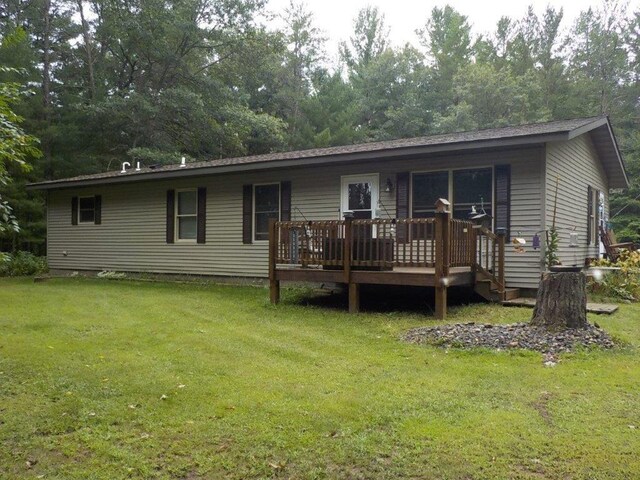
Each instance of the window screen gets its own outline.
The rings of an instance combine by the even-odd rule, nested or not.
[[[270,185],[256,185],[254,191],[254,212],[255,234],[255,240],[268,240],[269,236],[268,228],[270,219],[279,220],[280,200],[280,184],[272,184]]]
[[[415,218],[422,218],[433,217],[435,214],[435,203],[440,198],[449,199],[449,176],[448,172],[434,172],[432,173],[422,173],[413,175],[412,192],[413,205],[412,216]]]

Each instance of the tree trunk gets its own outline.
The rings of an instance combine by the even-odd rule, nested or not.
[[[43,6],[43,18],[44,22],[43,39],[43,50],[42,59],[43,65],[42,70],[43,114],[43,119],[46,126],[46,134],[41,136],[41,142],[43,154],[45,161],[45,179],[49,180],[53,179],[52,161],[50,136],[51,114],[50,81],[51,59],[51,0],[45,0]]]
[[[78,9],[81,21],[84,45],[87,59],[89,95],[91,100],[95,100],[96,94],[94,70],[94,62],[92,50],[92,43],[89,25],[85,18],[83,8],[83,0],[77,0]]]
[[[541,326],[554,331],[564,330],[572,328],[584,328],[588,326],[586,311],[587,298],[586,291],[586,277],[580,272],[563,272],[561,273],[545,273],[541,281],[537,295],[536,302],[531,322],[532,325]]]

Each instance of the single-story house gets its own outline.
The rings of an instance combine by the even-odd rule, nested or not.
[[[209,160],[172,165],[131,167],[108,172],[31,184],[29,188],[47,192],[47,256],[51,269],[82,270],[107,270],[243,277],[267,277],[269,270],[269,221],[341,221],[347,212],[358,218],[433,218],[436,199],[447,198],[454,219],[482,218],[489,229],[501,230],[506,236],[504,275],[507,288],[536,289],[544,266],[544,235],[554,221],[560,234],[559,257],[564,264],[584,264],[585,258],[599,255],[598,222],[607,218],[609,191],[629,186],[625,168],[608,116],[595,117],[335,147]]]

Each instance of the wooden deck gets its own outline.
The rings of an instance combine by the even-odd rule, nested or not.
[[[421,286],[435,288],[436,310],[437,318],[445,318],[447,309],[447,287],[465,285],[475,286],[478,279],[483,281],[483,289],[478,289],[478,293],[490,292],[492,298],[504,299],[504,236],[496,235],[467,221],[451,219],[449,212],[441,211],[432,218],[344,220],[339,221],[277,222],[270,223],[269,265],[270,295],[272,303],[278,303],[280,294],[280,282],[286,281],[347,284],[349,291],[349,312],[359,312],[360,284]]]
[[[351,275],[352,281],[357,283],[374,284],[420,286],[435,287],[436,275],[435,268],[419,267],[395,267],[391,270],[379,271],[364,271],[352,270]],[[276,270],[276,280],[283,281],[337,283],[344,283],[343,270],[326,270],[318,268],[283,267]],[[454,267],[450,269],[448,286],[470,285],[474,284],[472,267]]]

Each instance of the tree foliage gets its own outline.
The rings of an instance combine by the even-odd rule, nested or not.
[[[18,83],[0,83],[0,186],[7,186],[10,181],[9,169],[13,169],[25,172],[30,170],[29,159],[38,157],[40,153],[37,140],[34,136],[27,134],[21,126],[23,119],[13,111],[12,105],[17,101],[22,92]],[[0,235],[10,232],[19,232],[19,226],[9,202],[0,195]],[[20,73],[15,70],[0,66],[0,73]]]

